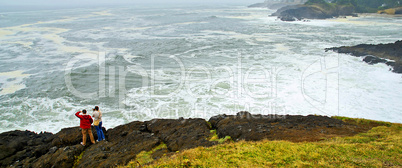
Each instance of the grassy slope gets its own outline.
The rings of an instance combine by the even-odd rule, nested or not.
[[[375,5],[387,4],[387,2],[372,2],[375,1],[379,1],[377,0],[350,0],[348,4],[347,1],[343,1],[341,0],[341,3],[328,3],[325,1],[320,2],[320,0],[312,0],[310,3],[310,0],[309,1],[304,4],[307,5],[316,7],[322,11],[331,14],[336,13],[338,9],[339,10],[346,7],[353,8],[353,11],[358,13],[382,13],[394,15],[398,10],[399,15],[400,14],[402,10],[402,6],[400,5],[395,4],[388,6],[383,7],[377,6]],[[351,2],[356,1],[353,3]],[[383,10],[378,10],[381,9]]]
[[[394,14],[398,12],[396,11],[402,11],[402,7],[397,7],[399,8],[393,8],[382,10],[377,11],[377,13],[381,14],[386,13],[384,14],[396,15]]]
[[[342,137],[328,139],[318,142],[308,142],[294,143],[286,141],[270,141],[248,142],[243,141],[237,142],[231,142],[207,148],[199,147],[194,149],[186,150],[168,157],[168,156],[163,157],[147,167],[284,167],[318,167],[375,167],[402,166],[402,124],[393,124],[361,119],[354,119],[339,117],[337,118],[345,121],[360,124],[366,124],[383,125],[374,128],[366,133],[362,133],[352,137]],[[125,167],[136,167],[136,161],[134,161]]]

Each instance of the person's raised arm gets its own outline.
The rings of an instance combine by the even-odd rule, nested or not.
[[[78,114],[82,111],[79,111],[74,114],[79,118],[82,119],[82,116]]]

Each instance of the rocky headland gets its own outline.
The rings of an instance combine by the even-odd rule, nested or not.
[[[396,41],[395,43],[381,44],[362,44],[354,46],[345,46],[329,48],[326,48],[325,51],[327,51],[331,50],[340,53],[350,54],[354,56],[361,57],[363,57],[363,61],[368,63],[371,64],[384,63],[392,67],[392,72],[398,73],[402,73],[402,41]]]
[[[277,10],[272,16],[276,16],[283,21],[293,21],[311,19],[324,19],[337,17],[344,16],[357,16],[356,12],[357,13],[373,13],[396,14],[402,14],[402,7],[399,2],[388,1],[388,2],[381,1],[375,0],[337,0],[333,1],[321,0],[308,0],[306,3],[297,5],[285,6]]]
[[[233,141],[237,141],[281,140],[286,140],[294,142],[311,141],[316,141],[339,136],[350,136],[367,131],[378,125],[374,124],[364,125],[353,122],[347,122],[334,118],[311,115],[307,116],[275,115],[253,115],[248,112],[240,112],[235,115],[220,115],[212,117],[207,121],[199,118],[189,119],[155,119],[143,122],[137,121],[115,127],[104,131],[107,140],[84,146],[80,145],[82,138],[80,127],[65,128],[55,134],[49,133],[36,133],[29,131],[11,131],[0,134],[0,167],[56,167],[60,168],[67,167],[115,167],[119,165],[125,165],[136,158],[141,151],[152,151],[152,158],[157,159],[165,155],[170,155],[182,150],[201,146],[206,147],[218,144],[212,137],[217,136],[222,139]],[[156,148],[162,144],[166,148]],[[96,138],[96,131],[92,129]]]
[[[280,20],[285,21],[293,21],[309,19],[325,19],[337,17],[342,16],[356,16],[358,15],[354,14],[354,10],[353,6],[345,5],[338,5],[334,6],[328,5],[313,4],[309,5],[300,5],[286,6],[279,9],[274,13],[273,12],[272,16],[277,16]]]

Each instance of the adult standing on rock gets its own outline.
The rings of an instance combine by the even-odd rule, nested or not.
[[[96,129],[97,133],[98,139],[97,141],[101,141],[106,139],[105,138],[102,128],[102,115],[101,111],[100,111],[98,106],[94,106],[96,107],[93,109],[94,113],[93,111],[93,116],[95,120],[94,125]]]
[[[80,117],[80,127],[82,130],[83,138],[83,142],[81,142],[81,145],[85,146],[86,144],[86,138],[87,140],[86,134],[89,134],[91,142],[94,144],[95,144],[95,141],[92,133],[91,126],[92,122],[93,124],[93,120],[91,116],[86,114],[88,112],[85,109],[81,111],[80,111],[75,114],[79,119]],[[79,114],[82,113],[82,115]]]

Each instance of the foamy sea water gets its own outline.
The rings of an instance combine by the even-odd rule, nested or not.
[[[362,44],[392,43],[402,38],[402,17],[385,17],[377,15],[366,15],[356,18],[347,18],[323,20],[313,20],[309,22],[283,22],[268,16],[272,11],[265,9],[252,9],[236,6],[212,6],[164,7],[128,6],[128,7],[106,7],[6,12],[0,12],[0,132],[18,129],[24,130],[56,132],[65,127],[78,126],[79,120],[73,115],[77,111],[84,109],[90,110],[96,105],[100,106],[104,114],[104,127],[109,128],[136,120],[142,121],[157,118],[192,118],[196,117],[208,119],[212,116],[220,114],[234,114],[239,111],[249,111],[256,114],[327,115],[332,116],[337,115],[402,123],[402,81],[401,74],[392,73],[385,64],[368,65],[359,58],[347,55],[324,51],[324,48]]]

